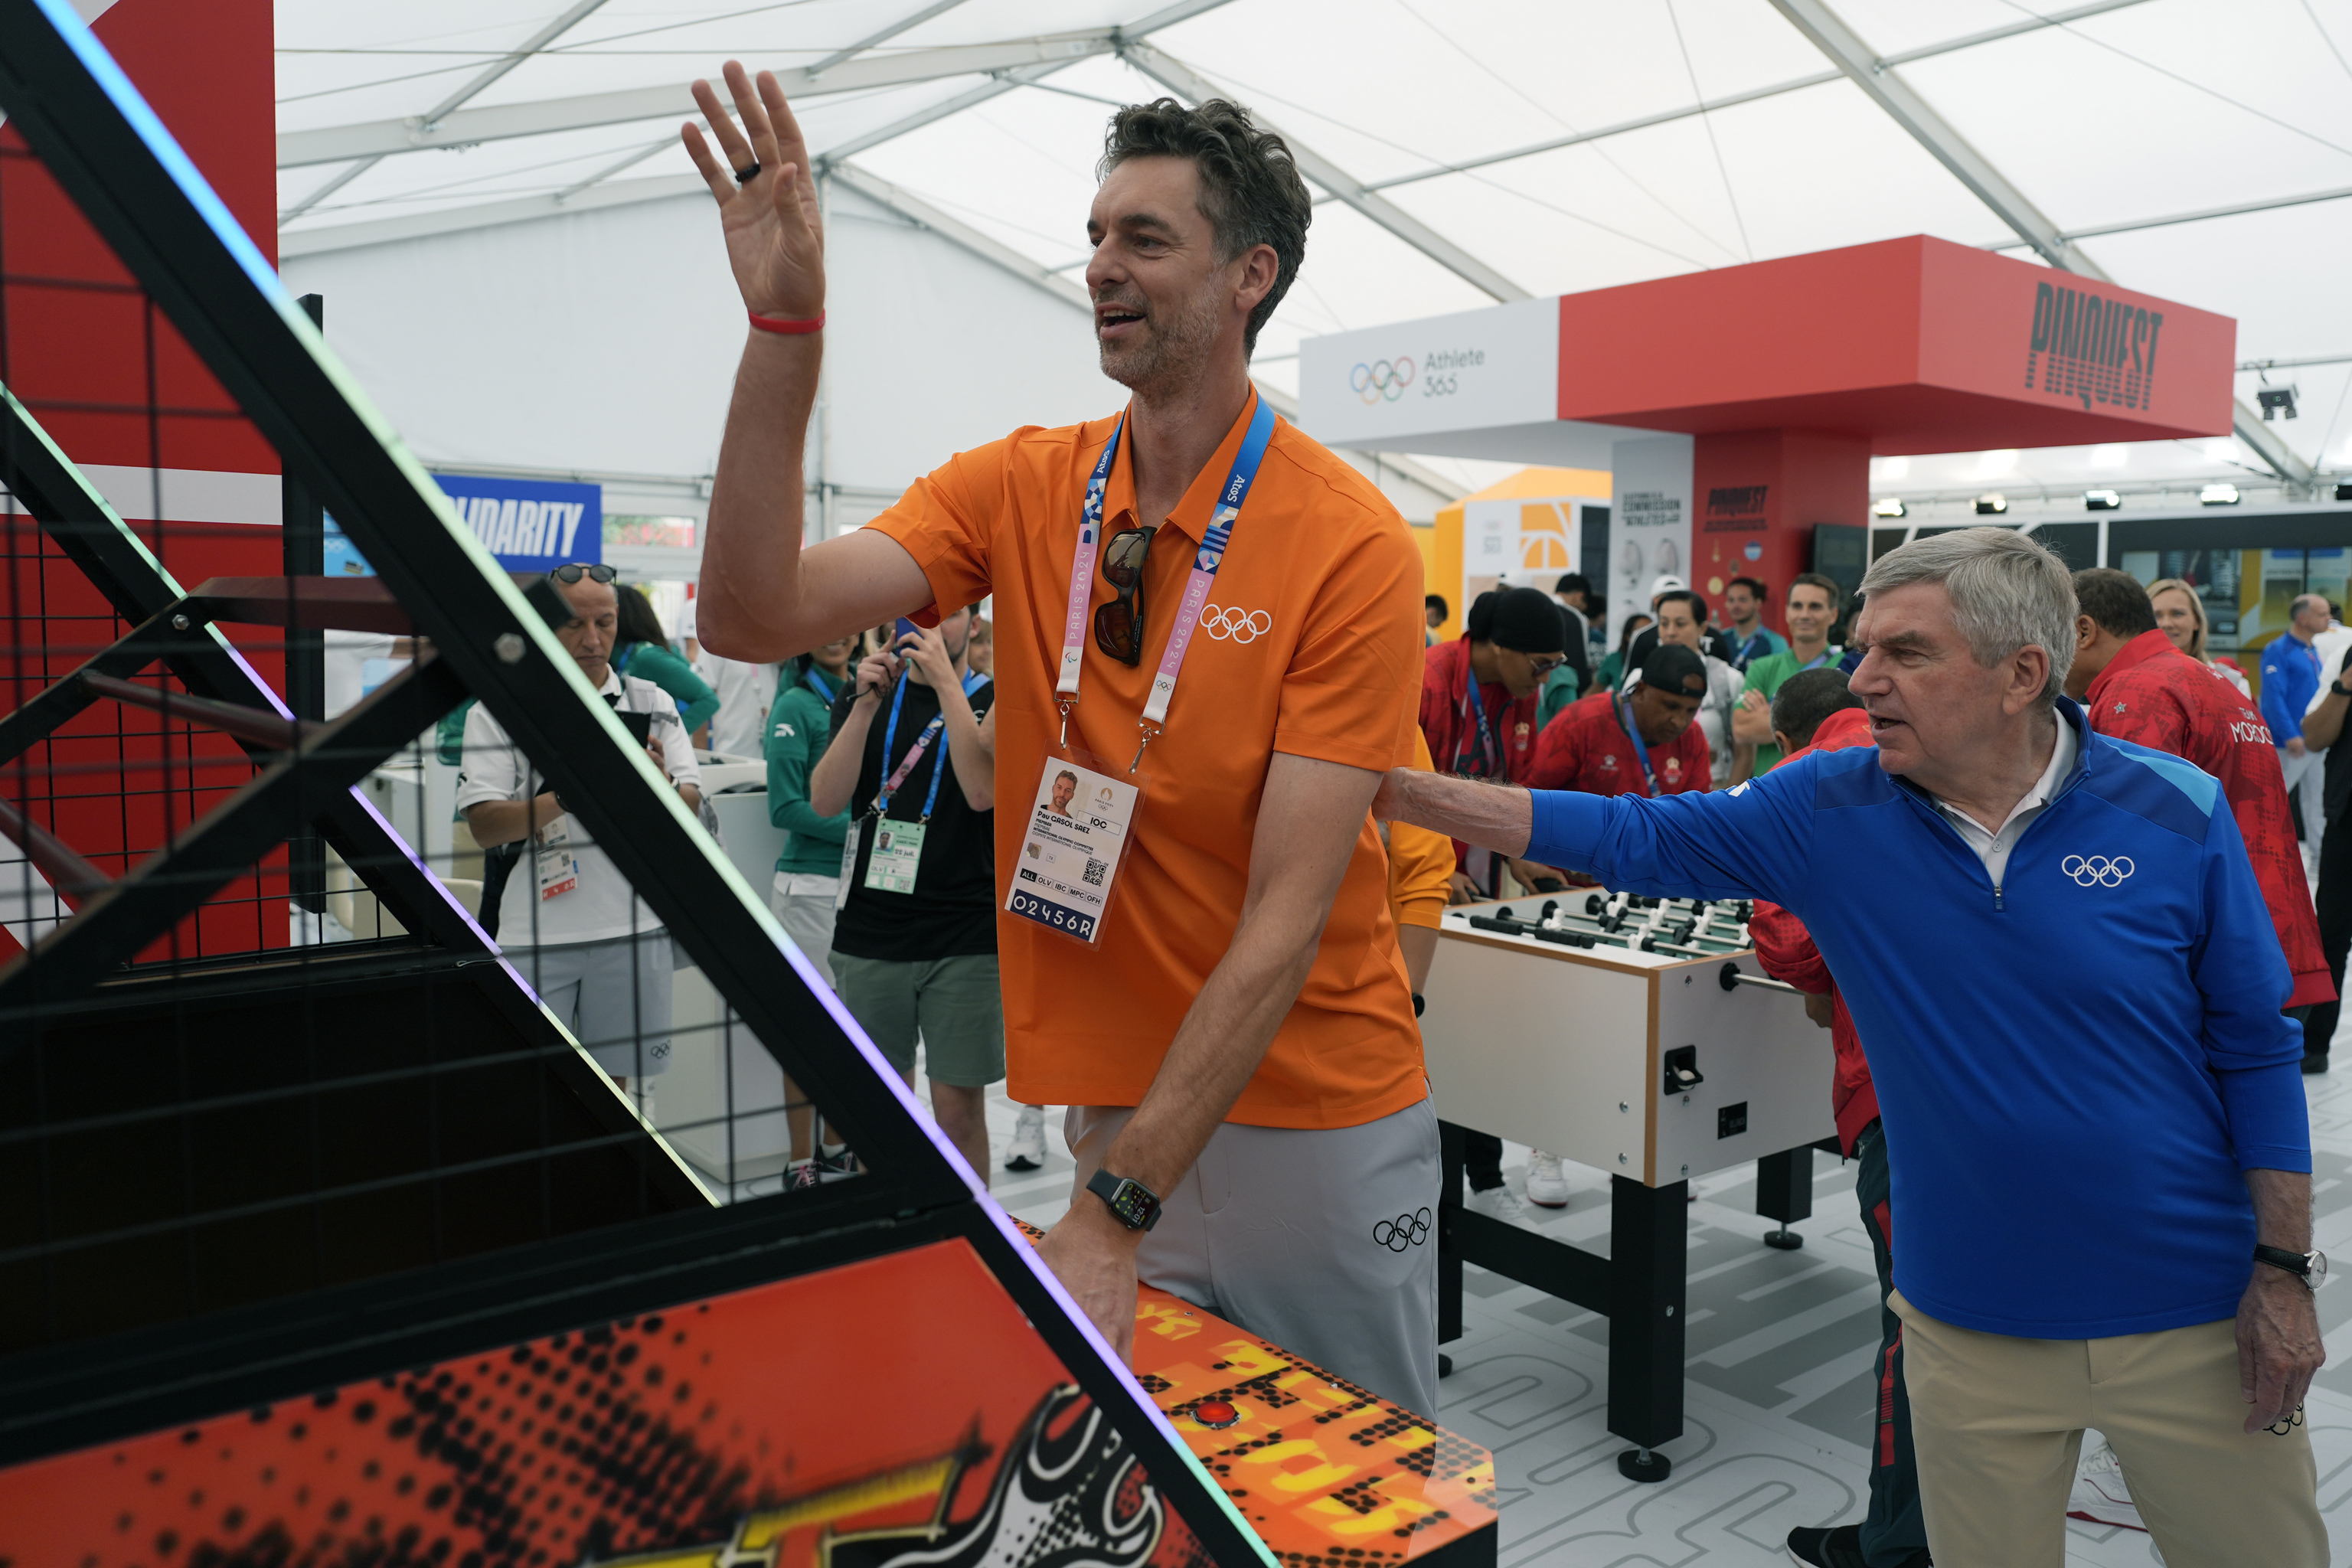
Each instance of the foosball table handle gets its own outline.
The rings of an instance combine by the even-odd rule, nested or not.
[[[1719,983],[1722,990],[1727,993],[1743,984],[1800,995],[1807,994],[1798,987],[1766,976],[1743,973],[1736,963],[1726,962],[1719,972]]]

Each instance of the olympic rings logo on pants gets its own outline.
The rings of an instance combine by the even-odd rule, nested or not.
[[[1413,1214],[1401,1215],[1393,1220],[1381,1220],[1373,1226],[1372,1236],[1376,1243],[1393,1252],[1401,1253],[1414,1246],[1423,1245],[1429,1232],[1432,1219],[1430,1208],[1423,1207]]]
[[[1271,616],[1264,611],[1249,612],[1234,607],[1223,607],[1210,604],[1204,607],[1198,626],[1213,639],[1249,644],[1271,630]]]
[[[1398,400],[1414,379],[1415,366],[1411,357],[1402,357],[1393,362],[1383,359],[1370,364],[1360,363],[1350,372],[1350,387],[1368,405],[1384,399],[1391,402]]]
[[[2068,856],[2061,864],[2061,871],[2083,887],[2101,886],[2116,887],[2134,874],[2135,862],[2128,857],[2109,858],[2103,856]]]

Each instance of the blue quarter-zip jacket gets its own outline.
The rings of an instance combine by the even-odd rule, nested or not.
[[[1918,787],[1883,772],[1872,747],[1809,754],[1728,792],[1651,798],[1536,791],[1530,860],[1587,869],[1610,888],[1648,894],[1772,900],[1803,919],[1835,975],[1867,1051],[1892,1156],[1895,1285],[1929,1316],[1983,1332],[2070,1340],[2151,1331],[2231,1318],[2249,1279],[2256,1226],[2242,1170],[2311,1170],[2299,1027],[2280,1014],[2292,981],[2232,815],[2216,780],[2181,759],[2088,732],[2079,708],[2061,698],[2058,710],[2082,743],[2076,768],[2018,841],[1998,889],[1977,856]]]

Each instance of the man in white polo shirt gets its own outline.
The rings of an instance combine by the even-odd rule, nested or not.
[[[484,848],[530,839],[529,850],[506,883],[499,916],[500,943],[547,1005],[621,1085],[664,1072],[668,1063],[673,959],[667,931],[483,703],[467,715],[457,805]],[[554,633],[605,700],[620,712],[649,715],[648,750],[692,810],[699,806],[699,771],[671,697],[649,681],[620,676],[610,664],[617,622],[617,598],[609,565],[560,566],[551,575],[574,616]]]

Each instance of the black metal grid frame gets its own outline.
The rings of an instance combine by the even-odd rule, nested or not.
[[[499,570],[332,359],[319,333],[88,29],[58,0],[0,0],[0,110],[280,456],[288,476],[334,515],[435,647],[417,681],[471,691],[530,756],[735,1013],[856,1148],[873,1173],[838,1205],[763,1200],[729,1211],[650,1221],[370,1286],[0,1363],[0,1407],[38,1411],[4,1450],[15,1458],[171,1423],[170,1410],[235,1408],[269,1385],[294,1394],[356,1367],[364,1374],[424,1355],[427,1342],[460,1351],[588,1320],[718,1288],[704,1274],[748,1283],[954,1233],[968,1237],[1086,1392],[1107,1411],[1188,1523],[1220,1562],[1273,1561],[961,1163],[920,1124],[911,1097],[837,1005],[815,987],[767,913],[589,687],[532,604]],[[568,1266],[571,1281],[520,1307],[520,1276],[555,1278]],[[350,1333],[362,1298],[375,1310],[407,1300],[371,1332]],[[855,1207],[880,1204],[892,1219],[835,1229]],[[247,1324],[242,1359],[218,1341]],[[159,1360],[177,1357],[181,1377],[160,1376]],[[257,1331],[272,1351],[255,1363]]]

